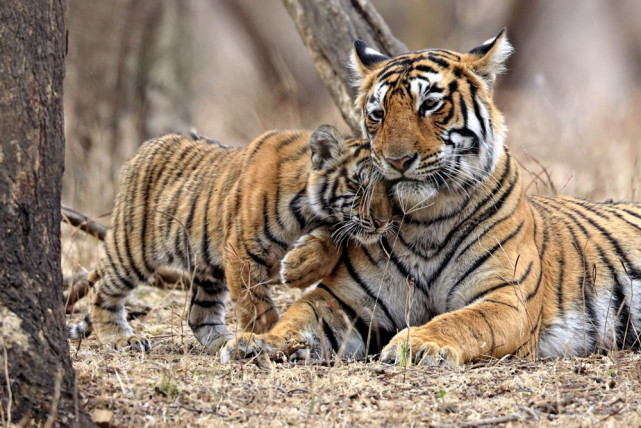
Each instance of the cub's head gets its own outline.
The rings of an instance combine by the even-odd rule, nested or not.
[[[355,41],[352,62],[359,81],[360,89],[357,105],[362,111],[364,135],[371,141],[372,156],[376,166],[391,184],[394,197],[405,212],[419,206],[424,206],[439,193],[467,194],[471,188],[485,181],[493,171],[502,149],[506,130],[502,116],[493,104],[493,87],[496,75],[504,70],[504,63],[513,50],[503,29],[497,36],[466,53],[460,53],[439,49],[429,49],[390,58],[374,50],[361,41]]]
[[[370,243],[375,241],[392,227],[392,208],[381,175],[373,168],[369,141],[363,139],[343,138],[336,129],[328,125],[322,125],[310,136],[311,159],[312,167],[308,182],[308,194],[312,210],[318,218],[334,226],[334,237],[338,241],[352,237],[362,243]]]

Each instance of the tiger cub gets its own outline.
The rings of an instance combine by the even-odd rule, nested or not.
[[[315,131],[269,131],[244,148],[228,148],[216,142],[195,136],[172,134],[146,142],[123,168],[113,216],[113,227],[105,239],[105,255],[88,278],[95,290],[90,313],[82,324],[67,326],[70,338],[79,338],[89,334],[92,325],[101,341],[138,350],[150,351],[149,339],[135,335],[126,320],[125,299],[137,284],[146,281],[162,266],[180,269],[189,273],[193,279],[188,323],[201,344],[214,352],[232,336],[225,325],[225,305],[229,290],[242,328],[247,331],[266,332],[280,317],[269,294],[268,285],[277,272],[281,260],[293,243],[298,255],[283,262],[282,280],[290,286],[303,288],[329,274],[341,255],[331,236],[346,239],[346,234],[363,243],[375,241],[391,227],[391,207],[382,183],[372,171],[369,142],[353,138],[343,139],[333,127],[324,124]]]

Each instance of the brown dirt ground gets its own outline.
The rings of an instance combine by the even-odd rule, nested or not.
[[[394,367],[374,362],[367,363],[343,362],[328,365],[300,362],[273,363],[259,359],[228,364],[219,363],[216,357],[206,353],[194,338],[184,319],[186,293],[178,290],[163,290],[140,286],[130,301],[131,310],[143,315],[133,321],[134,329],[151,337],[153,351],[147,355],[110,351],[93,338],[71,344],[71,353],[77,373],[81,405],[94,415],[104,409],[113,426],[212,426],[259,425],[280,426],[293,425],[316,426],[479,426],[503,423],[508,425],[599,426],[638,426],[641,421],[641,354],[619,352],[582,358],[535,361],[516,359],[478,363],[454,370],[442,368]],[[275,294],[282,307],[288,305],[297,295],[293,291],[277,289]]]

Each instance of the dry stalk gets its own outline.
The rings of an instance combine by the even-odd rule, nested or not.
[[[60,399],[63,374],[62,366],[59,363],[57,369],[54,387],[54,392],[52,400],[50,413],[44,426],[45,428],[49,428],[53,427],[57,417],[59,401]]]

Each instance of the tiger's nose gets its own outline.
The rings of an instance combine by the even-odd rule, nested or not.
[[[413,156],[409,155],[405,155],[400,157],[394,158],[385,158],[385,161],[396,170],[400,172],[404,172],[410,167],[412,163],[417,157],[419,153],[415,153]]]
[[[373,221],[377,229],[383,228],[387,223],[387,220],[383,219],[374,218]]]

